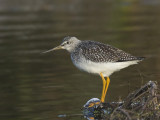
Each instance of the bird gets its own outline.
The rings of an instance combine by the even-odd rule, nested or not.
[[[64,49],[68,51],[70,53],[71,59],[74,65],[79,69],[86,72],[98,75],[101,77],[103,85],[102,90],[101,99],[101,103],[104,103],[105,101],[106,94],[110,83],[110,75],[115,72],[127,67],[138,63],[144,59],[144,57],[137,57],[125,52],[122,50],[108,44],[105,44],[100,42],[88,40],[80,40],[76,37],[66,36],[68,37],[64,37],[61,44],[58,46],[44,52],[42,53],[47,53],[55,50]]]

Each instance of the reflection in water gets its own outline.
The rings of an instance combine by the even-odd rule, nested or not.
[[[0,52],[1,56],[0,63],[1,68],[0,73],[1,82],[0,87],[0,119],[7,120],[28,119],[32,120],[37,119],[45,119],[50,120],[57,119],[57,114],[72,114],[81,113],[80,109],[87,100],[94,97],[100,98],[102,84],[99,76],[89,75],[78,70],[72,65],[69,55],[66,51],[59,51],[44,55],[40,54],[47,49],[58,45],[65,36],[76,36],[81,39],[88,39],[95,40],[100,42],[107,43],[124,50],[136,56],[144,56],[148,58],[140,64],[133,67],[130,67],[114,74],[111,79],[111,84],[107,96],[107,101],[115,101],[121,97],[123,98],[128,94],[129,90],[133,90],[140,86],[148,80],[159,80],[160,62],[159,53],[160,55],[159,41],[160,35],[159,33],[160,29],[159,4],[148,3],[146,5],[144,0],[131,2],[127,2],[123,0],[118,2],[110,1],[100,1],[92,0],[92,2],[83,0],[57,1],[59,0],[40,0],[36,1],[30,0],[25,1],[17,0],[0,0]]]

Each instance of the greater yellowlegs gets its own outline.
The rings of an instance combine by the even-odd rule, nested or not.
[[[100,75],[101,79],[102,77],[103,85],[102,94],[101,98],[101,102],[103,102],[105,101],[105,97],[107,92],[110,81],[109,76],[114,72],[129,66],[130,65],[136,64],[144,59],[143,57],[136,57],[110,45],[101,43],[100,42],[92,41],[86,40],[88,41],[82,41],[78,39],[75,37],[69,37],[69,36],[64,38],[62,43],[58,46],[54,48],[44,52],[45,53],[55,50],[61,49],[65,49],[70,53],[71,57],[71,59],[74,65],[81,70],[86,72]],[[106,77],[107,79],[103,78]]]

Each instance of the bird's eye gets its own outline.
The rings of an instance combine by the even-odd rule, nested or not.
[[[66,43],[69,44],[69,42]]]

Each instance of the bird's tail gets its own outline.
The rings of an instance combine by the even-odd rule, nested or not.
[[[137,60],[141,61],[145,59],[145,57],[137,57]]]

